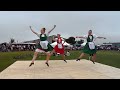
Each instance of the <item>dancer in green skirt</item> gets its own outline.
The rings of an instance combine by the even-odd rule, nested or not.
[[[95,65],[96,55],[97,50],[94,42],[97,38],[102,39],[100,38],[107,39],[104,37],[99,37],[94,34],[92,34],[92,30],[89,30],[88,33],[89,34],[81,37],[75,37],[78,38],[82,38],[87,40],[87,42],[83,49],[83,52],[76,61],[80,61],[80,59],[86,54],[90,54],[88,55],[92,56],[92,60],[91,60]]]
[[[47,55],[46,59],[46,63],[44,63],[48,65],[46,66],[49,66],[48,61],[50,57],[50,51],[54,50],[53,49],[53,48],[49,43],[47,40],[47,38],[50,33],[56,26],[55,24],[54,27],[54,28],[50,30],[47,34],[45,34],[45,30],[47,29],[43,28],[40,30],[41,34],[36,33],[31,27],[30,25],[30,27],[31,31],[35,34],[40,38],[40,42],[39,43],[36,47],[36,49],[34,53],[34,55],[32,61],[29,66],[32,66],[34,63],[35,59],[36,59],[39,52],[41,53],[45,53]]]

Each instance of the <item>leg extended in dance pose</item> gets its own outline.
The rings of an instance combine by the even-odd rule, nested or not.
[[[42,50],[38,49],[36,49],[36,51],[34,53],[32,61],[29,66],[29,67],[33,65],[34,65],[34,61],[35,61],[38,55],[38,53],[45,53],[46,55],[46,60],[45,65],[46,63],[48,67],[49,66],[48,62],[50,57],[50,52],[46,52]]]
[[[49,43],[47,40],[47,38],[50,33],[56,26],[55,24],[54,27],[54,28],[47,33],[49,34],[45,34],[45,30],[47,29],[43,28],[39,31],[41,31],[41,34],[36,33],[31,27],[30,25],[30,27],[31,31],[35,34],[40,38],[40,40],[37,46],[36,47],[36,51],[35,49],[34,55],[32,61],[29,66],[32,66],[33,65],[35,60],[36,60],[37,57],[39,52],[41,53],[45,53],[46,55],[46,63],[44,63],[48,65],[46,66],[49,66],[48,61],[50,57],[50,51],[54,50],[53,49],[53,48]]]
[[[85,53],[82,53],[76,61],[80,61],[80,59],[82,59],[85,55]]]
[[[107,39],[103,37],[99,37],[94,34],[92,34],[92,30],[89,30],[88,33],[89,34],[81,37],[75,37],[78,38],[82,38],[87,40],[87,42],[83,49],[83,52],[76,61],[78,61],[86,54],[90,54],[88,55],[92,56],[92,60],[91,60],[95,65],[96,55],[97,50],[94,42],[97,38],[101,38],[100,39],[102,38]]]
[[[66,58],[65,60],[65,55],[63,54],[59,54],[61,55],[63,60],[67,63]],[[53,50],[50,55],[50,56],[54,54],[52,53],[56,53],[56,52],[53,48]]]
[[[33,58],[31,63],[30,63],[29,67],[33,65],[35,60],[36,60],[37,56],[38,56],[38,52],[34,52]]]

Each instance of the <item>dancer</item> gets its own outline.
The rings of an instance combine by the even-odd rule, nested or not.
[[[56,45],[51,53],[51,55],[54,53],[60,53],[62,57],[62,59],[67,63],[66,59],[65,61],[64,49],[64,45],[63,45],[65,42],[65,40],[63,44],[62,41],[63,41],[62,38],[60,36],[62,35],[58,34],[57,33],[57,37],[56,40],[53,36],[53,40],[57,42],[57,45]]]
[[[81,37],[75,37],[78,38],[82,38],[87,40],[87,42],[83,49],[83,52],[76,61],[79,61],[77,60],[81,61],[79,60],[86,54],[90,54],[88,55],[92,56],[92,60],[91,60],[95,65],[96,55],[96,51],[97,53],[96,47],[94,42],[97,38],[101,39],[103,39],[101,38],[106,39],[105,37],[99,37],[94,34],[92,34],[92,30],[89,30],[88,33],[89,34]]]
[[[46,66],[49,66],[48,61],[50,57],[50,51],[54,50],[53,49],[53,47],[51,46],[47,40],[48,35],[52,32],[50,31],[53,31],[56,26],[55,24],[54,27],[54,28],[49,31],[48,34],[45,34],[46,29],[44,28],[43,28],[40,30],[41,34],[36,33],[31,27],[30,25],[30,27],[31,31],[35,34],[40,38],[40,42],[37,46],[35,51],[34,54],[32,61],[29,66],[29,67],[33,65],[36,58],[37,58],[39,51],[41,53],[45,53],[47,55],[46,58],[46,63],[44,63],[48,65]]]

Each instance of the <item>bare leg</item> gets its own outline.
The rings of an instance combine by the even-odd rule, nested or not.
[[[96,54],[93,54],[92,59],[92,61],[95,65],[96,58]]]
[[[65,55],[63,54],[61,54],[63,60],[67,63],[67,61],[65,59]]]
[[[54,48],[50,54],[50,56],[55,52]]]
[[[32,63],[33,65],[35,60],[36,60],[38,53],[39,52],[34,52],[34,54],[31,64],[28,66],[32,66]]]
[[[85,53],[82,53],[76,61],[80,60],[84,55],[85,57]]]
[[[46,62],[45,65],[46,63],[49,68],[48,60],[49,61],[51,55],[48,51],[46,54],[47,55],[46,58]]]

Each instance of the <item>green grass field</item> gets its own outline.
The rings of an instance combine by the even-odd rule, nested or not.
[[[19,52],[0,52],[0,72],[6,68],[10,65],[14,63],[15,61],[20,60],[31,60],[34,52],[32,51],[21,51]],[[97,62],[108,65],[115,67],[120,68],[120,52],[118,51],[98,51],[97,54],[97,59],[96,63]],[[70,60],[78,58],[78,56],[79,56],[81,52],[79,51],[70,51],[71,55],[66,57],[67,60]],[[53,56],[49,59],[52,60],[60,60],[61,58],[61,56],[57,56],[57,57],[55,56]],[[45,60],[45,56],[43,54],[41,58],[41,55],[39,55],[37,59],[38,60]],[[87,54],[84,58],[84,59],[88,59],[88,55]]]

